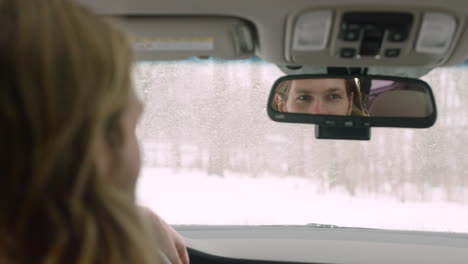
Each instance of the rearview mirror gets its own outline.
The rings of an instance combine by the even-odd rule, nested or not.
[[[285,76],[276,81],[269,96],[268,107],[268,114],[272,120],[282,122],[305,123],[317,124],[326,127],[346,127],[350,128],[375,127],[402,127],[425,128],[432,126],[436,119],[436,107],[432,91],[429,85],[423,81],[416,79],[381,76],[363,76],[309,75],[299,75],[295,76]]]

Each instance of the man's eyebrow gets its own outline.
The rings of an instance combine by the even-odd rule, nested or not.
[[[295,89],[296,93],[301,93],[310,94],[314,92],[315,91],[311,91],[311,90],[306,88],[300,87]],[[336,92],[345,90],[346,89],[335,87],[330,87],[325,90],[328,92]]]
[[[295,91],[297,93],[302,93],[309,94],[314,92],[309,89],[305,88],[296,88]]]
[[[331,87],[326,90],[329,92],[343,91],[347,89],[346,88],[344,89],[336,87]]]

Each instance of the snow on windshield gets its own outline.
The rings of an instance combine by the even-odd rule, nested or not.
[[[429,129],[373,128],[371,142],[315,140],[313,125],[274,123],[266,115],[266,101],[273,82],[284,74],[274,65],[258,61],[220,62],[209,60],[205,62],[137,63],[134,73],[135,86],[145,104],[145,112],[137,130],[143,153],[143,166],[137,188],[138,202],[152,208],[172,224],[241,225],[282,225],[316,223],[375,228],[461,232],[468,232],[468,160],[468,153],[465,149],[468,144],[468,90],[465,86],[468,81],[467,68],[449,68],[435,70],[423,78],[434,88],[438,107],[438,119],[435,126]]]

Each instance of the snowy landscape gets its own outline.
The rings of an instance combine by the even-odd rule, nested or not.
[[[236,225],[304,225],[310,223],[332,224],[342,226],[413,230],[460,232],[468,233],[468,123],[468,107],[460,102],[468,100],[468,68],[454,68],[435,70],[423,78],[433,87],[438,107],[438,119],[435,126],[429,129],[373,129],[371,142],[315,140],[313,125],[284,124],[271,121],[266,114],[266,101],[273,82],[283,74],[274,65],[256,61],[224,63],[207,61],[206,62],[142,63],[135,67],[135,85],[145,105],[145,112],[137,130],[143,154],[143,166],[137,188],[138,202],[155,210],[171,224]]]
[[[264,177],[252,179],[243,175],[228,174],[224,178],[210,177],[203,173],[186,171],[176,174],[166,169],[154,169],[144,168],[138,187],[138,202],[149,207],[165,217],[170,224],[244,225],[302,225],[315,223],[351,227],[361,227],[406,230],[418,230],[468,233],[468,204],[447,203],[441,196],[430,201],[415,201],[403,203],[391,196],[377,195],[350,196],[345,190],[339,188],[328,192],[322,192],[317,184],[309,180],[298,178],[290,178]],[[434,189],[434,196],[438,196],[438,191]]]

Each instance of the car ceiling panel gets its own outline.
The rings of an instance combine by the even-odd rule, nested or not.
[[[285,47],[286,25],[288,17],[304,10],[324,7],[353,6],[353,4],[364,7],[370,7],[380,10],[386,10],[390,8],[409,9],[422,7],[426,10],[444,11],[464,19],[468,12],[468,2],[464,0],[415,0],[411,1],[405,0],[364,0],[359,1],[351,0],[318,0],[314,1],[308,0],[240,0],[232,1],[210,0],[189,1],[183,0],[75,0],[91,7],[101,14],[122,15],[213,15],[237,17],[243,18],[253,23],[259,35],[257,50],[257,54],[264,59],[277,64],[291,64],[286,60]],[[461,64],[468,55],[468,32],[464,26],[463,35],[449,58],[436,66]]]

